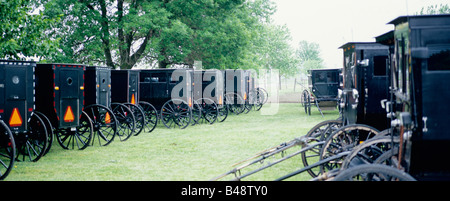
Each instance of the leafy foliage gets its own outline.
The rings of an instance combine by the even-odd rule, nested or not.
[[[32,57],[37,56],[44,60],[49,55],[55,54],[58,46],[58,38],[48,38],[46,30],[51,29],[51,27],[59,18],[46,18],[40,13],[31,13],[36,10],[32,9],[33,2],[29,0],[0,0],[0,32],[2,36],[0,39],[0,58],[14,59],[18,59],[26,57]]]

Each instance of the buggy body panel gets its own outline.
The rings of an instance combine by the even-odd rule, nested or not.
[[[73,128],[78,126],[80,117],[84,108],[84,74],[85,66],[76,64],[37,64],[36,71],[36,110],[43,112],[50,120],[55,128]]]

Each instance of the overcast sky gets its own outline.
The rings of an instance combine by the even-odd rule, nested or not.
[[[420,11],[422,7],[426,7],[430,5],[449,4],[449,0],[271,0],[277,4],[277,12],[273,15],[273,19],[276,24],[287,25],[291,33],[292,39],[292,46],[296,48],[299,41],[304,40],[319,43],[321,50],[321,55],[325,62],[325,65],[329,68],[338,68],[342,67],[342,50],[337,49],[342,45],[348,42],[374,42],[376,37],[393,29],[393,25],[386,24],[399,16],[410,15]]]

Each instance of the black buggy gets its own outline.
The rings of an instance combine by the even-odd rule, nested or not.
[[[357,160],[364,161],[364,165],[356,166],[343,171],[336,176],[335,180],[444,180],[450,180],[450,171],[446,158],[450,153],[450,133],[446,126],[449,121],[448,115],[450,111],[450,107],[445,101],[450,98],[450,58],[450,15],[431,15],[429,16],[403,16],[389,22],[395,26],[394,32],[387,33],[377,38],[391,47],[390,74],[391,91],[389,101],[385,103],[387,115],[392,119],[391,126],[388,130],[383,142],[372,141],[364,143],[366,145],[354,151],[344,164],[351,164]],[[363,157],[365,152],[377,150],[380,146],[392,145],[389,150],[382,152],[381,156],[367,159]]]
[[[338,90],[340,86],[340,77],[341,69],[316,69],[314,70],[308,70],[308,83],[309,90],[304,90],[302,93],[302,103],[304,107],[306,114],[311,115],[311,108],[313,102],[323,117],[322,108],[337,108],[339,100],[338,95]]]
[[[83,112],[84,104],[84,74],[85,66],[76,64],[58,64],[37,64],[35,71],[36,82],[35,87],[35,98],[36,110],[44,114],[50,121],[58,142],[63,149],[85,149],[89,144],[93,135],[93,125],[91,120],[87,114]],[[51,144],[48,145],[48,150]]]
[[[111,94],[113,105],[112,104],[113,110],[120,110],[124,115],[128,113],[121,109],[120,104],[127,106],[131,110],[135,120],[134,130],[133,130],[132,134],[136,136],[140,134],[145,128],[145,132],[152,132],[155,128],[157,124],[157,120],[156,111],[152,104],[146,102],[138,101],[141,94],[140,89],[140,72],[137,70],[112,70],[111,73],[112,84],[111,82],[112,94]],[[127,129],[131,126],[127,123],[121,125],[121,127]],[[124,120],[127,122],[131,122],[131,120]]]
[[[139,97],[139,102],[147,102],[153,105],[160,116],[160,119],[167,128],[179,128],[184,129],[192,122],[193,93],[191,75],[191,70],[185,69],[150,69],[148,70],[140,70],[140,84],[139,89],[141,93]]]
[[[245,107],[247,95],[246,91],[246,87],[245,70],[238,70],[228,69],[223,71],[222,71],[224,76],[225,98],[225,102],[227,107],[229,111],[233,114],[239,115],[245,111]]]
[[[51,137],[51,127],[46,116],[36,111],[35,104],[35,96],[34,87],[35,83],[34,74],[36,63],[32,61],[22,61],[0,60],[0,153],[0,180],[4,180],[11,170],[15,161],[37,161],[45,154],[48,147],[48,138]]]
[[[224,89],[224,83],[223,78],[222,71],[216,70],[193,70],[191,71],[193,94],[194,103],[193,107],[192,116],[193,124],[199,123],[202,120],[212,125],[215,121],[222,122],[226,119],[228,115],[228,111],[225,104]]]

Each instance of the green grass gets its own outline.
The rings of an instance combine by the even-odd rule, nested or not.
[[[37,162],[16,162],[15,167],[5,180],[9,181],[110,181],[114,180],[127,181],[207,181],[234,168],[232,164],[252,156],[267,148],[275,146],[306,134],[313,126],[322,121],[330,119],[337,119],[338,111],[325,111],[325,117],[321,117],[316,108],[312,108],[312,116],[306,116],[300,104],[279,104],[278,112],[274,115],[263,115],[259,112],[252,110],[249,114],[233,115],[229,116],[225,122],[211,125],[206,124],[191,126],[183,130],[175,129],[167,129],[161,124],[151,133],[142,133],[138,136],[134,136],[124,142],[116,141],[105,147],[93,146],[81,151],[75,150],[63,150],[57,142],[53,143],[51,151]],[[271,181],[303,167],[299,155],[244,179],[244,180]],[[312,178],[305,173],[290,179],[304,181]],[[293,148],[287,151],[289,155],[299,148]],[[254,167],[250,167],[247,171],[259,167],[264,164],[259,164]],[[264,109],[272,108],[268,104]],[[224,180],[232,179],[228,177]]]

